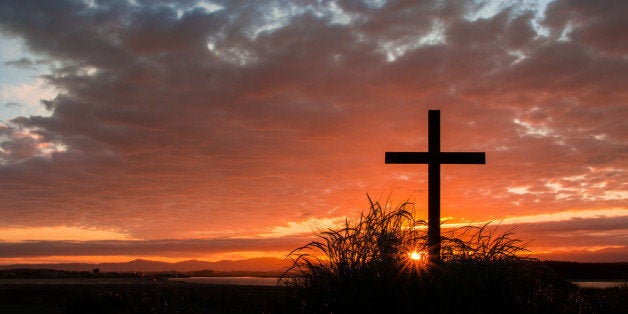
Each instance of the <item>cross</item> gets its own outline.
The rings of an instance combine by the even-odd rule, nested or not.
[[[428,259],[431,264],[435,265],[440,263],[440,250],[441,246],[440,231],[440,164],[485,164],[485,152],[441,152],[440,147],[440,110],[428,110],[428,152],[385,152],[385,164],[428,164]]]

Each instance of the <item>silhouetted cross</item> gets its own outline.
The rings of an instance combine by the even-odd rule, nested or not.
[[[440,164],[485,164],[485,152],[440,152],[440,110],[428,110],[428,152],[385,152],[385,164],[428,164],[428,246],[429,262],[433,264],[440,264],[440,250],[441,246],[440,231]]]

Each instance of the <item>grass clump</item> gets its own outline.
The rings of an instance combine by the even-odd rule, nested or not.
[[[282,283],[296,288],[302,312],[323,313],[443,313],[544,312],[551,311],[560,313],[577,312],[583,306],[574,285],[562,280],[536,260],[525,257],[525,243],[513,237],[512,230],[500,233],[499,228],[490,226],[469,226],[447,231],[443,234],[441,246],[442,264],[429,266],[425,254],[427,250],[426,221],[416,219],[413,203],[405,202],[394,208],[388,208],[369,198],[369,208],[354,221],[347,220],[341,228],[320,231],[315,240],[291,252],[288,256],[292,261],[292,265],[281,278]]]
[[[406,267],[407,256],[406,252],[413,250],[422,251],[426,242],[425,235],[419,227],[426,225],[424,221],[416,220],[410,203],[403,203],[393,210],[387,210],[369,198],[370,210],[362,213],[356,222],[345,221],[345,227],[320,231],[317,239],[293,251],[289,255],[293,262],[292,267],[284,274],[283,281],[288,284],[300,289],[304,310],[328,312],[360,312],[366,309],[363,304],[353,302],[357,300],[370,300],[369,304],[378,306],[391,297],[389,288],[399,286],[400,282],[408,278],[403,273],[413,271],[412,267]]]

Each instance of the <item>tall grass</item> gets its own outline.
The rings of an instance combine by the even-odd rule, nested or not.
[[[525,256],[526,251],[524,242],[513,237],[513,229],[503,232],[497,227],[486,225],[465,227],[446,231],[441,238],[442,264],[429,266],[422,253],[427,251],[426,222],[416,218],[413,203],[405,202],[395,207],[386,207],[368,197],[370,207],[354,221],[346,220],[342,228],[321,230],[313,241],[292,251],[288,256],[292,261],[292,265],[282,277],[281,282],[297,289],[302,312],[327,313],[413,313],[421,312],[456,313],[528,312],[537,311],[569,312],[579,308],[575,286],[563,281],[535,260]]]
[[[355,223],[345,219],[344,227],[337,229],[321,230],[315,240],[302,247],[293,250],[288,256],[294,262],[287,274],[295,275],[298,280],[305,281],[322,280],[317,276],[322,276],[328,280],[339,280],[356,275],[361,275],[366,273],[379,277],[381,272],[388,267],[397,265],[405,259],[403,253],[413,248],[418,249],[423,249],[425,244],[425,234],[418,228],[427,225],[423,220],[415,220],[411,203],[403,203],[393,210],[385,210],[378,202],[374,202],[369,198],[370,210],[362,213]]]
[[[526,253],[530,251],[526,250],[527,243],[519,239],[513,238],[515,228],[504,231],[500,230],[499,226],[490,226],[490,222],[480,226],[471,225],[445,230],[442,239],[443,244],[441,250],[441,255],[444,260],[450,262],[463,262],[467,261],[480,262],[515,261],[527,259]]]

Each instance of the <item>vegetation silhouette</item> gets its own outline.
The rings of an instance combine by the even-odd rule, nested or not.
[[[313,241],[292,251],[288,256],[293,263],[280,279],[281,284],[294,288],[301,312],[326,313],[480,313],[508,312],[515,313],[544,312],[577,313],[586,307],[576,286],[560,278],[536,259],[527,257],[526,243],[513,237],[512,230],[501,232],[498,226],[468,226],[446,231],[442,238],[442,263],[430,266],[426,257],[427,246],[426,221],[416,219],[414,205],[406,201],[395,207],[382,206],[380,202],[374,201],[367,195],[370,207],[354,221],[346,220],[342,228],[321,230]]]

